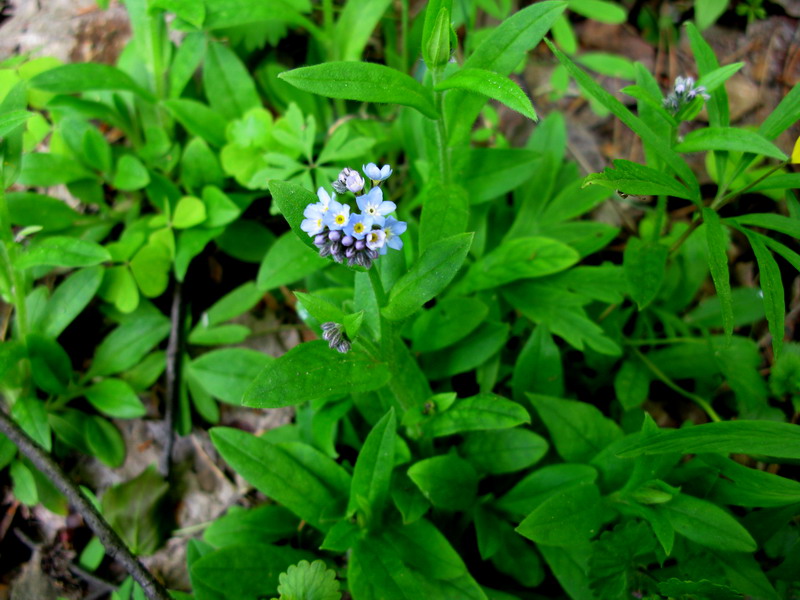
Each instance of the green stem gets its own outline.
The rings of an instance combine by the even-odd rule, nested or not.
[[[673,337],[671,338],[632,339],[627,339],[623,341],[623,344],[629,346],[649,346],[686,343],[707,344],[706,340],[699,338],[693,338],[689,337],[685,338],[681,337]]]
[[[386,296],[380,276],[376,264],[373,265],[368,271],[370,280],[379,308],[382,308],[386,303]]]
[[[642,353],[638,349],[633,348],[634,353],[656,377],[671,389],[677,393],[694,402],[705,411],[708,416],[712,421],[717,422],[723,421],[713,408],[709,402],[700,396],[692,393],[685,390],[677,384],[662,371]]]
[[[436,140],[439,158],[440,168],[440,176],[443,184],[450,184],[450,177],[448,143],[448,138],[444,114],[444,92],[434,91],[435,101],[439,116],[436,122]],[[442,67],[434,67],[432,70],[432,77],[434,88],[441,79],[443,71]]]

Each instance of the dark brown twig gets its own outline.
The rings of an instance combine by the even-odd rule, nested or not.
[[[7,436],[34,465],[41,472],[48,478],[82,517],[84,521],[100,540],[109,556],[119,562],[142,588],[147,598],[151,600],[170,600],[170,595],[166,589],[140,562],[94,506],[83,494],[75,483],[70,480],[50,455],[31,439],[4,411],[0,409],[0,432]]]
[[[162,475],[168,479],[172,468],[172,456],[175,434],[174,429],[175,417],[178,406],[181,387],[181,376],[184,348],[184,307],[182,299],[182,287],[180,281],[174,281],[173,298],[171,309],[171,329],[166,352],[166,383],[165,406],[165,441],[160,470]]]

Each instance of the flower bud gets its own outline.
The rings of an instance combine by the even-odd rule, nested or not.
[[[340,241],[340,240],[342,236],[341,231],[337,230],[333,230],[328,233],[328,237],[331,241],[336,242]]]
[[[352,236],[347,236],[347,235],[343,237],[341,241],[342,245],[346,246],[347,247],[351,246],[354,244],[355,240]]]
[[[322,234],[317,234],[314,239],[314,244],[319,247],[322,247],[327,241],[328,237],[326,233],[320,233]]]
[[[363,250],[365,248],[366,244],[364,240],[356,240],[355,243],[355,249],[359,251]]]

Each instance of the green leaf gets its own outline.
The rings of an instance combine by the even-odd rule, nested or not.
[[[70,359],[63,347],[54,340],[34,333],[29,333],[25,340],[31,365],[32,378],[37,387],[52,394],[60,394],[65,392],[72,376],[72,367]]]
[[[590,460],[613,442],[622,437],[622,433],[615,422],[603,416],[597,408],[587,403],[532,394],[526,394],[547,427],[557,451],[564,460],[579,462]]]
[[[741,229],[748,239],[756,257],[759,268],[759,276],[762,290],[764,294],[764,306],[771,336],[774,355],[778,357],[781,351],[785,334],[785,308],[784,289],[780,270],[775,259],[764,243],[761,237],[746,229]]]
[[[675,151],[685,153],[715,150],[745,152],[750,152],[783,160],[787,159],[786,155],[766,138],[759,134],[748,130],[730,127],[708,127],[701,129],[695,130],[685,135],[682,142],[673,147]]]
[[[340,600],[341,594],[335,571],[326,568],[326,564],[321,560],[316,560],[312,563],[302,559],[297,565],[290,566],[287,571],[279,576],[280,585],[278,587],[278,591],[282,600]]]
[[[119,158],[112,183],[113,187],[119,190],[126,191],[132,191],[144,188],[150,183],[150,176],[148,170],[137,157],[129,154],[124,154]]]
[[[466,434],[465,439],[460,448],[464,456],[478,471],[491,474],[504,474],[522,470],[535,464],[547,453],[549,446],[546,440],[532,431],[519,428],[501,430],[476,432]]]
[[[800,459],[800,429],[792,424],[764,421],[739,420],[704,424],[677,430],[664,430],[647,438],[626,440],[617,447],[617,455],[621,457],[631,457],[643,454],[655,454],[672,453],[689,454],[714,452],[724,454],[737,453],[755,455],[764,455],[777,458]]]
[[[498,500],[496,507],[515,516],[529,514],[547,498],[560,491],[573,488],[577,485],[594,483],[598,477],[597,470],[592,466],[581,464],[556,464],[539,468],[535,470],[520,481],[507,493]]]
[[[723,456],[711,454],[706,454],[699,457],[703,462],[717,470],[720,475],[715,481],[708,498],[718,504],[752,507],[777,507],[793,505],[800,502],[800,482],[754,468],[749,468]]]
[[[206,208],[204,203],[198,198],[191,196],[184,196],[179,200],[172,218],[173,227],[177,229],[184,229],[196,226],[202,223],[206,220]]]
[[[431,418],[426,424],[428,430],[433,437],[441,437],[469,431],[478,431],[511,428],[521,424],[531,422],[527,411],[521,405],[496,395],[487,393],[458,401],[446,411]]]
[[[709,83],[714,84],[717,76],[713,73],[719,68],[719,64],[712,48],[702,37],[695,26],[690,21],[685,24],[691,48],[696,60],[698,72],[701,80],[697,85],[704,85],[703,79],[710,78]],[[723,87],[707,88],[712,98],[706,104],[710,124],[714,127],[727,127],[730,123],[728,95],[723,85]],[[724,165],[723,159],[717,156],[718,165]]]
[[[104,516],[134,552],[141,555],[153,554],[166,538],[168,523],[165,522],[164,502],[170,486],[157,472],[154,466],[150,466],[138,476],[126,482],[109,488],[102,497],[102,511]]]
[[[614,389],[617,397],[624,410],[631,410],[640,406],[647,399],[651,381],[651,376],[649,371],[641,362],[631,359],[626,359],[621,365],[614,378]]]
[[[243,545],[266,544],[291,537],[297,533],[300,521],[285,508],[281,506],[265,504],[251,509],[244,509],[234,506],[223,516],[215,520],[203,533],[203,539],[213,546],[220,547]]]
[[[700,201],[699,185],[695,176],[688,166],[669,146],[668,142],[663,139],[619,101],[579,68],[564,54],[554,46],[549,40],[545,40],[551,50],[572,76],[583,88],[631,129],[642,138],[642,141],[649,145],[653,150],[684,182],[689,190],[692,199],[695,203]]]
[[[741,593],[730,587],[718,584],[705,579],[698,581],[687,581],[678,579],[674,577],[658,584],[658,589],[660,593],[671,598],[702,598],[710,600],[741,600],[743,596]],[[727,0],[722,5],[722,12],[727,6]],[[699,6],[705,3],[698,3]]]
[[[278,238],[265,255],[258,272],[257,281],[257,288],[263,292],[285,285],[293,283],[327,266],[331,261],[319,256],[318,250],[313,252],[297,237],[295,233],[290,231]]]
[[[501,75],[508,75],[524,60],[526,52],[536,47],[553,24],[566,8],[567,3],[554,1],[536,2],[536,3],[514,13],[486,36],[465,62],[463,67],[489,70]],[[478,97],[460,90],[453,90],[445,97],[445,112],[450,141],[458,141],[468,137],[474,122],[486,100],[483,96]]]
[[[378,523],[387,500],[395,457],[396,433],[396,421],[393,407],[372,429],[367,437],[355,463],[347,512],[348,516],[352,516],[357,510],[364,513],[368,523]]]
[[[35,478],[30,469],[22,462],[16,460],[11,463],[9,470],[14,494],[18,501],[27,506],[35,506],[39,501]]]
[[[85,422],[85,437],[90,453],[96,456],[109,467],[118,468],[124,463],[126,452],[125,442],[116,426],[104,418],[97,416],[91,416]]]
[[[516,529],[522,535],[538,544],[548,546],[573,546],[596,535],[602,523],[602,507],[599,489],[595,484],[586,483],[567,488],[547,498],[524,519]]]
[[[261,106],[254,82],[244,65],[234,52],[219,42],[209,42],[203,69],[203,86],[211,107],[230,120],[242,117],[249,109]]]
[[[279,78],[302,90],[329,97],[367,102],[392,103],[412,107],[431,119],[439,118],[430,92],[410,76],[380,64],[360,62],[331,62],[297,69],[279,74]]]
[[[11,414],[19,426],[40,446],[49,453],[52,448],[52,439],[50,426],[48,420],[47,410],[44,403],[39,399],[27,397],[20,397],[14,404],[11,410]]]
[[[61,267],[84,267],[96,265],[106,261],[110,261],[111,257],[107,250],[98,244],[77,238],[62,236],[51,236],[43,239],[31,247],[16,260],[15,266],[20,269],[42,266]]]
[[[459,89],[479,94],[498,101],[534,121],[539,120],[529,98],[521,88],[515,82],[508,78],[488,70],[473,68],[462,68],[434,87],[438,90]]]
[[[319,249],[313,244],[313,240],[300,226],[305,217],[303,215],[305,208],[310,204],[316,203],[318,199],[314,193],[296,184],[277,180],[269,180],[269,189],[278,208],[296,235],[310,248],[318,253]]]
[[[384,316],[391,320],[400,320],[413,314],[426,302],[442,291],[455,276],[463,263],[473,239],[473,233],[465,233],[440,240],[430,245],[411,269],[396,282],[392,288],[387,305],[383,310]]]
[[[192,564],[190,572],[198,600],[212,600],[232,598],[253,600],[271,597],[278,589],[279,575],[301,560],[314,558],[312,554],[286,546],[278,546],[263,544],[255,544],[226,547],[206,554]],[[197,593],[197,587],[202,587],[204,595]],[[208,596],[210,589],[214,596]]]
[[[407,474],[434,506],[447,510],[464,510],[470,507],[475,499],[477,492],[478,477],[472,466],[466,461],[451,453],[421,460],[410,467]]]
[[[138,307],[140,298],[136,282],[128,266],[119,266],[106,269],[104,275],[103,282],[99,291],[98,295],[105,300],[111,303],[121,312],[126,314],[134,311]]]
[[[656,297],[666,274],[666,266],[669,250],[665,245],[651,241],[644,241],[636,237],[631,237],[626,246],[623,258],[623,266],[631,297],[637,304],[640,311],[650,304]]]
[[[99,411],[111,417],[124,419],[141,418],[147,413],[146,409],[137,395],[127,382],[118,379],[104,379],[85,390],[84,394],[88,401]]]
[[[656,510],[663,513],[677,532],[692,541],[705,546],[729,552],[754,552],[758,546],[746,529],[724,510],[711,502],[681,493],[668,502],[656,506]]]
[[[46,230],[59,230],[68,228],[77,220],[82,217],[62,200],[41,194],[30,192],[7,192],[6,196],[11,224],[26,226],[40,226]]]
[[[422,366],[430,379],[441,379],[469,371],[478,367],[485,363],[505,347],[510,335],[510,324],[493,321],[486,321],[481,325],[463,342],[451,348],[447,348],[425,355],[422,361]]]
[[[621,159],[617,159],[613,161],[614,168],[607,168],[601,173],[594,173],[587,176],[584,180],[584,185],[596,184],[628,194],[637,195],[667,195],[692,200],[692,194],[678,181],[662,172],[647,166]]]
[[[627,19],[627,15],[624,8],[617,3],[600,0],[569,0],[568,5],[569,9],[583,16],[603,23],[616,24],[624,23]]]
[[[190,134],[200,137],[213,146],[220,147],[224,146],[226,142],[226,136],[225,132],[227,123],[225,118],[220,113],[204,104],[191,99],[171,99],[163,102],[171,113]]]
[[[206,353],[195,359],[189,365],[189,370],[193,376],[211,395],[229,404],[240,405],[244,395],[253,381],[265,367],[269,366],[273,361],[272,357],[260,352],[244,348],[223,348]]]
[[[412,349],[416,352],[430,352],[442,349],[452,345],[465,337],[475,330],[485,319],[489,311],[487,305],[475,298],[459,298],[440,300],[432,309],[424,310],[415,321],[412,330]]]
[[[132,274],[142,293],[145,297],[154,298],[162,295],[169,285],[169,273],[172,266],[172,259],[170,249],[163,243],[152,241],[141,247],[130,261],[129,266]]]
[[[709,267],[720,303],[722,323],[726,336],[731,337],[733,330],[733,304],[731,292],[727,250],[728,239],[718,214],[711,209],[704,207],[702,213],[703,220],[705,225],[708,253]]]
[[[147,101],[156,102],[155,96],[135,83],[129,75],[117,68],[110,65],[94,63],[76,63],[62,65],[41,73],[33,77],[28,83],[30,87],[44,91],[59,94],[66,94],[90,91],[109,90],[131,91]]]
[[[224,176],[217,155],[210,149],[208,144],[201,138],[195,136],[186,146],[181,157],[180,168],[180,180],[184,187],[193,190],[199,190],[206,186],[213,186],[222,185]]]
[[[148,313],[137,316],[126,321],[109,334],[97,347],[92,365],[88,373],[89,377],[109,375],[128,369],[140,362],[142,358],[168,335],[170,330],[170,321],[160,313]]]
[[[48,187],[66,183],[72,183],[79,180],[95,178],[93,174],[79,163],[69,157],[57,154],[32,152],[23,155],[21,164],[21,168],[17,182],[22,185]]]
[[[773,213],[754,213],[742,215],[737,217],[731,221],[739,224],[771,229],[795,238],[800,238],[800,221],[796,219]]]
[[[236,220],[243,211],[240,207],[216,186],[208,185],[203,188],[202,193],[202,198],[206,206],[207,216],[205,227],[222,227]]]
[[[212,442],[225,460],[238,473],[263,493],[286,507],[299,517],[318,529],[326,532],[343,514],[350,486],[350,477],[344,469],[320,452],[308,446],[295,442],[274,443],[239,430],[218,427],[210,430]]]
[[[511,382],[514,400],[518,402],[524,402],[526,392],[558,396],[562,395],[564,390],[564,380],[563,369],[560,352],[546,326],[539,324],[533,331],[519,355],[515,364]]]
[[[793,124],[800,120],[800,83],[796,83],[792,88],[782,99],[776,108],[768,115],[759,128],[759,133],[768,140],[772,140],[776,138]]]
[[[349,0],[344,6],[338,18],[333,31],[332,47],[336,53],[336,57],[346,61],[356,61],[360,59],[364,49],[378,24],[390,5],[392,0]]]
[[[234,324],[228,324],[215,327],[208,327],[196,326],[190,333],[188,337],[188,342],[192,344],[212,346],[238,344],[242,342],[251,334],[251,330],[246,326]]]
[[[71,275],[58,286],[48,301],[46,311],[41,326],[42,333],[48,337],[57,338],[70,323],[79,315],[92,299],[99,288],[103,278],[103,269],[99,267],[91,267],[77,271]]]
[[[469,214],[470,197],[465,188],[459,185],[451,184],[447,185],[438,185],[427,188],[424,194],[422,214],[420,218],[420,252],[424,252],[429,246],[438,240],[462,233],[467,229]]]
[[[389,597],[395,600],[417,600],[424,597],[418,575],[401,561],[397,554],[383,537],[370,536],[360,540],[352,550],[349,558],[348,581],[352,596],[360,600],[381,600]]]
[[[580,255],[572,248],[556,240],[545,237],[523,237],[504,241],[492,251],[471,265],[469,270],[463,281],[459,285],[459,289],[469,292],[493,288],[522,279],[541,277],[562,271],[578,262]]]
[[[262,408],[272,408],[295,405],[314,399],[376,390],[386,384],[390,376],[388,366],[384,363],[375,361],[365,354],[355,349],[346,354],[341,354],[329,348],[327,342],[321,340],[301,344],[270,363],[258,375],[245,393],[241,403],[247,406]]]
[[[461,171],[463,179],[462,185],[468,192],[470,204],[477,204],[489,201],[509,192],[531,179],[531,173],[540,157],[539,153],[527,149],[507,148],[471,148]]]
[[[35,114],[24,110],[13,110],[0,115],[0,138],[3,138],[26,122],[26,121]]]

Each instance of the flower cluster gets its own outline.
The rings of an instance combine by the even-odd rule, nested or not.
[[[323,339],[328,342],[331,349],[335,349],[341,353],[345,353],[349,352],[351,345],[346,335],[343,330],[343,326],[334,322],[326,322],[321,325]]]
[[[384,200],[380,183],[388,178],[393,172],[389,165],[379,168],[373,162],[361,168],[364,174],[372,183],[371,189],[365,193],[365,179],[352,168],[344,168],[332,186],[335,191],[331,195],[321,186],[317,192],[319,201],[306,207],[301,227],[314,241],[322,257],[330,256],[340,263],[346,260],[350,266],[357,265],[367,268],[381,255],[386,254],[388,247],[399,251],[404,245],[399,236],[406,231],[407,224],[389,215],[395,211],[396,206],[393,202]],[[352,213],[350,205],[338,202],[336,193],[343,194],[347,192],[354,193],[360,214]]]
[[[710,96],[703,85],[695,87],[695,80],[691,77],[677,77],[674,86],[673,90],[663,101],[664,107],[674,114],[678,113],[681,108],[699,96],[705,100],[709,100]]]

